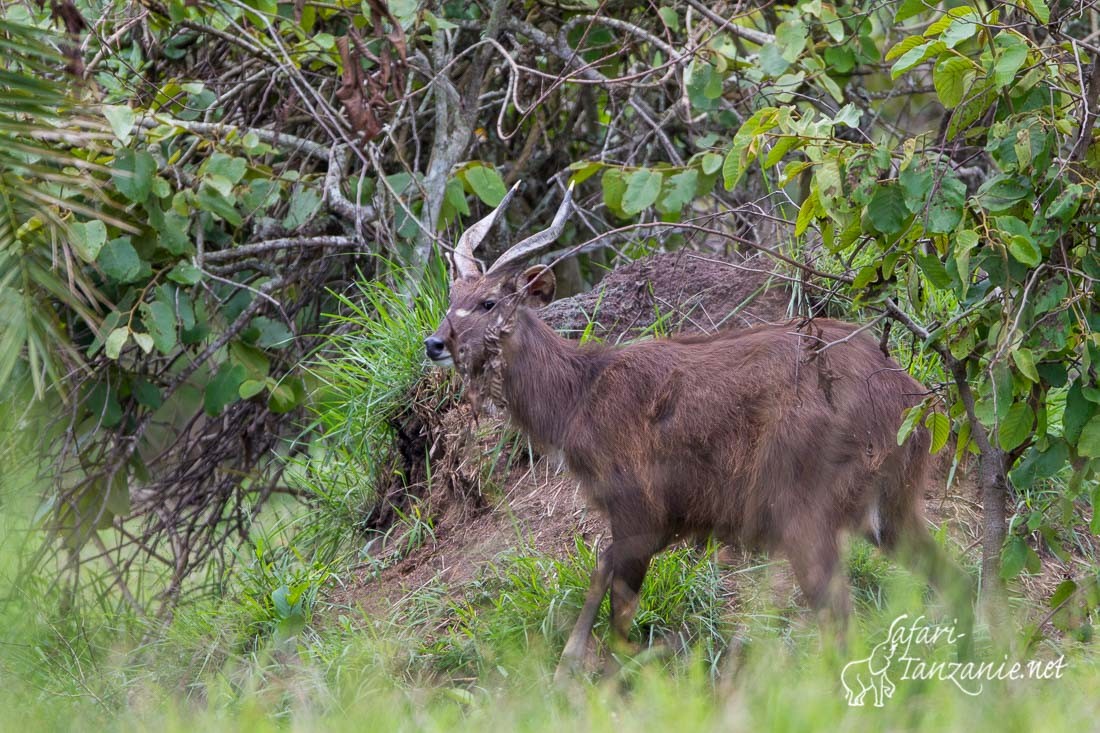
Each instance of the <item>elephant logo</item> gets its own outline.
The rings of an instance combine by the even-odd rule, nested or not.
[[[847,663],[841,673],[841,681],[846,693],[846,699],[849,706],[863,706],[867,692],[873,692],[875,707],[883,707],[885,699],[893,696],[896,687],[887,675],[890,664],[897,651],[897,643],[893,638],[889,638],[875,646],[868,657]]]

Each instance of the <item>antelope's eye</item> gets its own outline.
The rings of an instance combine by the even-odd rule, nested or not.
[[[481,304],[483,309],[486,311],[492,310],[496,304],[496,301],[490,299],[485,301]]]

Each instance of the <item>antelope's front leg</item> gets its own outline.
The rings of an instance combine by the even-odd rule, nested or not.
[[[571,674],[582,667],[587,652],[587,648],[601,603],[608,590],[612,574],[611,553],[613,546],[609,546],[600,554],[595,571],[593,572],[583,608],[564,649],[555,673],[555,682],[560,684],[566,681]]]

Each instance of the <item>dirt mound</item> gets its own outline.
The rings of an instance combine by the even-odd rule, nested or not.
[[[789,295],[782,277],[775,273],[773,264],[763,256],[718,258],[689,251],[680,251],[641,259],[608,274],[593,291],[557,301],[543,308],[540,314],[545,321],[564,334],[579,333],[588,329],[597,336],[611,340],[646,333],[661,318],[663,331],[670,332],[686,331],[709,332],[721,327],[738,328],[785,320]]]

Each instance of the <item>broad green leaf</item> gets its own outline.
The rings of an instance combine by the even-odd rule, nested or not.
[[[690,168],[667,178],[667,184],[663,189],[663,194],[657,207],[664,213],[677,212],[694,199],[699,176],[699,172],[695,168]]]
[[[105,274],[117,283],[125,283],[132,282],[140,278],[142,271],[142,262],[128,236],[109,241],[99,252],[97,262]]]
[[[1005,87],[1014,81],[1019,70],[1026,60],[1028,53],[1028,45],[1017,33],[1006,30],[999,33],[994,40],[994,44],[999,50],[994,67],[994,80],[998,89]]]
[[[132,335],[135,341],[145,354],[149,354],[153,349],[155,345],[153,337],[149,333],[135,332]]]
[[[465,171],[465,178],[472,191],[482,202],[491,207],[498,206],[508,191],[503,180],[495,169],[481,164],[470,166]]]
[[[287,214],[283,220],[283,226],[287,229],[292,231],[301,227],[313,219],[320,208],[322,201],[321,194],[313,188],[302,185],[296,188],[291,197]]]
[[[903,445],[917,425],[928,408],[927,404],[923,402],[907,409],[904,417],[897,434],[897,443],[899,446]]]
[[[265,349],[269,348],[278,349],[283,348],[290,344],[293,339],[293,334],[283,321],[274,319],[264,316],[260,316],[252,319],[251,326],[258,329],[259,334],[255,342],[257,346]]]
[[[912,166],[899,174],[899,183],[905,196],[905,203],[910,213],[917,213],[923,209],[927,203],[927,197],[932,188],[933,182],[933,172],[928,169],[918,169]]]
[[[225,361],[220,367],[218,371],[207,385],[204,392],[204,408],[207,415],[218,416],[226,406],[239,399],[239,388],[246,378],[246,370],[243,366]]]
[[[1034,383],[1038,383],[1040,380],[1035,364],[1034,357],[1030,349],[1024,348],[1018,348],[1012,352],[1012,357],[1021,373]]]
[[[146,201],[151,190],[153,177],[156,172],[156,161],[148,152],[123,149],[118,152],[111,166],[113,170],[112,179],[117,190],[130,200],[136,203],[142,203]]]
[[[925,425],[930,431],[931,439],[929,450],[931,454],[938,453],[946,444],[950,435],[950,420],[945,414],[934,411],[929,413],[925,421]]]
[[[998,430],[998,436],[1000,445],[1003,450],[1009,451],[1013,450],[1023,443],[1031,434],[1034,423],[1034,412],[1029,404],[1021,402],[1014,402],[1000,423]]]
[[[1022,0],[1022,4],[1041,24],[1045,25],[1050,22],[1050,10],[1045,0]]]
[[[927,215],[926,231],[930,233],[943,234],[952,233],[962,220],[966,198],[966,186],[961,180],[953,175],[949,175],[942,178],[933,192]]]
[[[606,170],[601,179],[601,183],[605,205],[618,217],[625,217],[622,207],[622,199],[627,187],[621,169],[612,168]]]
[[[85,222],[76,222],[69,225],[70,243],[79,257],[86,262],[95,262],[106,240],[107,232],[105,224],[98,219]]]
[[[1084,426],[1092,417],[1096,411],[1096,406],[1085,398],[1079,381],[1075,381],[1071,386],[1066,397],[1065,408],[1063,415],[1063,435],[1069,444],[1074,445],[1078,442]]]
[[[249,399],[263,392],[266,387],[266,380],[246,379],[240,386],[238,390],[239,397],[242,399]]]
[[[985,182],[977,191],[975,198],[985,210],[995,213],[1007,210],[1032,193],[1030,182],[1025,177],[1000,174]]]
[[[105,340],[104,353],[108,358],[117,360],[130,335],[130,329],[127,327],[118,327],[111,331]]]
[[[445,201],[454,211],[463,216],[467,216],[471,213],[466,198],[465,190],[461,182],[458,178],[452,178],[447,182],[445,190]]]
[[[1009,539],[1002,555],[1001,578],[1008,580],[1012,579],[1020,574],[1027,562],[1029,549],[1023,538],[1017,535],[1013,535]]]
[[[915,255],[921,271],[929,282],[935,287],[939,289],[948,289],[954,286],[954,282],[944,265],[935,254],[930,254],[926,255],[918,252]]]
[[[972,64],[968,59],[958,56],[948,56],[935,65],[933,81],[938,97],[945,108],[952,109],[962,101],[969,81],[973,76],[974,72]],[[968,24],[973,28],[973,24]]]
[[[244,176],[247,170],[247,162],[244,158],[235,157],[219,152],[215,152],[208,158],[200,169],[203,175],[214,175],[222,177],[232,185],[236,185]]]
[[[1030,267],[1036,267],[1041,261],[1041,252],[1037,245],[1029,236],[1015,235],[1010,238],[1008,245],[1008,250],[1016,260]]]
[[[952,140],[982,117],[996,99],[996,89],[992,82],[987,81],[978,88],[972,88],[964,101],[954,109],[948,122],[947,139]]]
[[[716,173],[722,167],[723,157],[716,153],[709,152],[704,154],[701,160],[701,168],[704,174],[710,175]]]
[[[187,262],[181,262],[170,271],[167,276],[169,280],[184,285],[194,285],[201,281],[203,274],[202,270]]]
[[[795,236],[800,236],[805,232],[809,225],[813,221],[817,208],[817,197],[816,192],[812,192],[801,204],[796,220],[794,232]]]
[[[175,348],[177,344],[177,321],[175,312],[169,304],[158,299],[151,302],[142,303],[140,307],[143,323],[159,352],[165,355],[170,354]]]
[[[104,115],[111,127],[112,132],[123,146],[129,146],[132,131],[136,117],[134,111],[127,106],[119,105],[108,105],[103,107]]]
[[[893,184],[886,184],[878,188],[867,207],[868,215],[871,223],[877,231],[887,235],[896,234],[902,231],[910,216],[905,201],[905,196],[900,186]]]
[[[1091,458],[1100,458],[1100,415],[1095,415],[1083,426],[1077,444],[1077,451],[1080,456]]]
[[[241,215],[236,209],[234,202],[230,200],[204,182],[195,197],[196,202],[200,208],[216,215],[224,220],[232,226],[239,227],[243,222]]]
[[[163,397],[160,391],[155,385],[144,379],[138,378],[132,384],[132,393],[138,403],[153,410],[159,409],[163,403]]]
[[[640,169],[629,174],[626,179],[627,185],[622,201],[622,209],[628,215],[634,215],[649,207],[656,201],[661,189],[662,181],[662,175],[658,172],[646,169]]]

